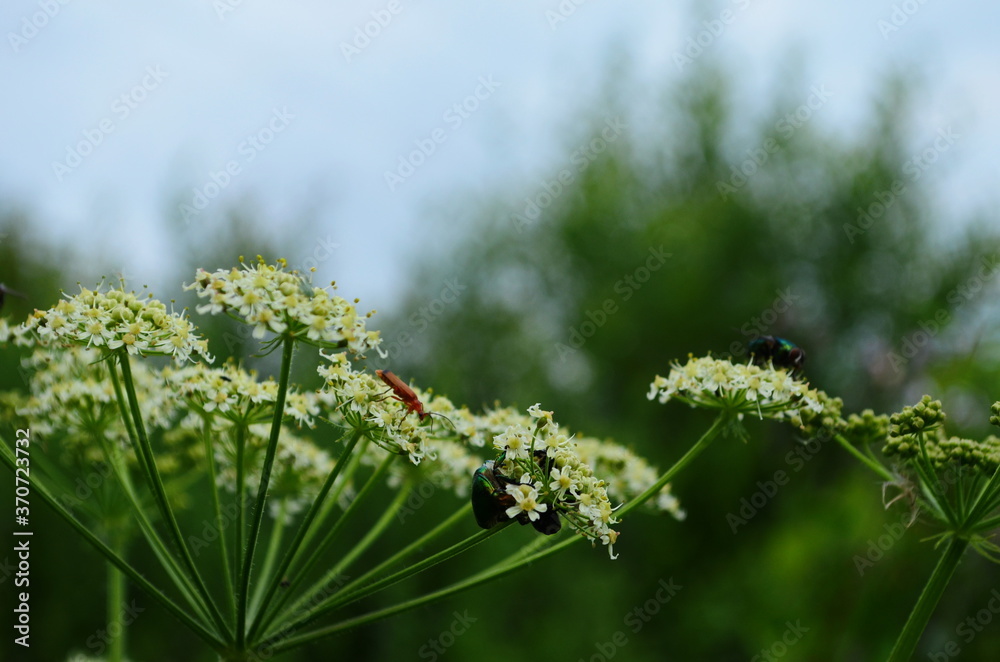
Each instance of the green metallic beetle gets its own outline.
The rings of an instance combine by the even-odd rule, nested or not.
[[[516,483],[498,473],[498,467],[504,463],[505,452],[495,460],[488,460],[474,473],[471,492],[471,499],[474,515],[479,526],[485,529],[490,529],[498,524],[509,520],[506,510],[516,504],[514,497],[506,491],[506,485]],[[549,504],[547,511],[538,513],[539,519],[531,520],[526,513],[521,513],[516,517],[521,526],[530,522],[537,531],[546,535],[553,535],[561,529],[561,523],[553,504]],[[542,451],[535,451],[534,457],[541,467],[545,469],[546,454]]]
[[[766,366],[769,360],[773,367],[787,369],[792,375],[801,371],[805,360],[805,352],[797,345],[783,338],[772,336],[761,336],[748,343],[748,349],[753,358],[753,362],[758,365]]]
[[[496,475],[494,469],[496,465],[493,460],[488,460],[474,473],[471,492],[471,497],[474,515],[479,526],[485,529],[489,529],[508,518],[505,511],[515,503],[514,497],[506,492],[505,484],[511,482]]]

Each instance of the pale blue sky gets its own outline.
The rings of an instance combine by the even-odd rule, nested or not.
[[[834,94],[813,119],[825,130],[849,132],[868,112],[887,71],[912,69],[924,83],[912,139],[915,153],[934,140],[936,130],[950,125],[960,137],[923,181],[939,191],[942,208],[961,216],[995,204],[1000,144],[1000,41],[996,37],[1000,11],[994,3],[874,2],[801,3],[788,0],[737,0],[699,9],[646,0],[621,3],[550,1],[536,3],[381,0],[349,3],[180,0],[170,3],[6,0],[0,8],[0,70],[5,90],[0,157],[0,199],[38,214],[41,233],[71,241],[82,250],[110,241],[122,272],[154,284],[166,261],[160,220],[166,213],[181,214],[172,198],[178,190],[213,189],[211,173],[234,169],[206,210],[188,227],[198,233],[220,209],[249,195],[276,221],[314,207],[321,221],[301,239],[302,253],[288,258],[299,262],[329,237],[339,248],[319,269],[322,280],[336,278],[344,294],[380,308],[392,306],[407,257],[433,238],[423,231],[429,209],[454,195],[494,189],[498,182],[521,183],[529,192],[549,169],[559,169],[569,160],[566,132],[601,82],[614,48],[627,52],[632,76],[650,95],[634,99],[637,110],[649,105],[679,73],[674,56],[711,21],[719,35],[703,34],[704,56],[727,64],[739,83],[739,103],[752,115],[794,63],[804,102],[812,85],[826,85]],[[434,153],[391,191],[384,177],[420,140],[434,142]],[[386,23],[360,52],[345,54],[343,48],[374,16]],[[100,142],[76,165],[66,150],[100,135]],[[560,5],[574,9],[562,22],[551,20]],[[465,102],[473,110],[462,117],[452,106]],[[886,24],[895,14],[899,29],[885,33]],[[257,133],[268,145],[246,141]]]

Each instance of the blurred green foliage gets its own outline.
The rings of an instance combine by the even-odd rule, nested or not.
[[[644,397],[651,379],[688,353],[745,356],[746,343],[758,333],[788,336],[807,350],[807,376],[813,384],[845,399],[847,411],[892,411],[929,390],[963,411],[956,423],[972,433],[985,433],[998,364],[968,358],[968,336],[979,340],[976,357],[995,356],[995,343],[971,326],[995,313],[996,282],[981,273],[982,261],[998,258],[997,234],[982,220],[932,217],[932,161],[918,160],[903,136],[912,111],[906,85],[893,81],[856,135],[824,135],[816,87],[788,88],[750,132],[723,76],[701,70],[669,93],[656,121],[639,122],[628,114],[628,94],[589,106],[585,130],[569,138],[571,145],[593,145],[593,160],[565,163],[513,194],[504,190],[460,215],[443,213],[442,234],[460,217],[469,229],[466,241],[424,263],[405,298],[406,308],[385,331],[395,369],[468,404],[540,401],[570,427],[625,442],[664,468],[678,458],[711,421],[707,413],[651,403]],[[520,632],[527,650],[546,650],[556,659],[587,659],[620,628],[630,640],[622,659],[728,660],[749,658],[781,638],[789,621],[811,629],[789,651],[789,659],[871,660],[887,654],[937,556],[919,523],[890,547],[872,567],[856,562],[901,519],[897,509],[883,512],[879,482],[835,447],[795,456],[797,441],[787,428],[749,423],[754,439],[748,446],[722,439],[676,481],[674,490],[690,513],[684,524],[638,516],[623,526],[621,557],[611,568],[580,550],[504,584],[505,612],[528,600],[546,626]],[[1000,651],[995,639],[983,636],[966,645],[954,632],[961,620],[986,604],[1000,573],[978,558],[968,558],[923,641],[928,652],[952,638],[975,660]],[[672,577],[685,587],[644,630],[634,634],[622,626],[624,615],[654,595],[659,578]],[[788,481],[736,532],[727,520],[781,471]],[[586,614],[567,608],[546,587],[576,583],[581,577]],[[628,127],[597,154],[606,118],[622,117]],[[450,280],[464,287],[455,304],[446,303],[440,293]],[[670,255],[659,268],[651,255],[660,249]],[[484,650],[478,659],[500,659],[501,653]],[[568,642],[554,632],[582,632]]]
[[[400,312],[378,317],[391,357],[374,362],[470,406],[540,403],[571,429],[623,441],[664,469],[682,455],[712,421],[708,413],[650,403],[645,396],[652,377],[689,353],[742,356],[754,332],[786,336],[807,349],[806,377],[816,386],[845,399],[847,411],[892,411],[928,391],[956,408],[958,432],[984,433],[998,366],[996,334],[979,331],[996,313],[989,276],[973,289],[983,259],[997,255],[997,237],[984,220],[932,217],[931,171],[915,180],[905,128],[913,113],[908,86],[891,81],[867,120],[852,136],[824,134],[810,86],[787,86],[759,118],[749,120],[736,104],[726,75],[702,68],[663,95],[663,105],[645,117],[629,111],[627,90],[592,102],[565,137],[567,156],[531,183],[442,204],[440,227],[424,234],[443,239],[417,266]],[[351,659],[604,660],[744,660],[792,640],[786,660],[872,660],[886,656],[935,561],[936,551],[919,540],[931,531],[920,523],[897,537],[902,508],[883,509],[880,483],[836,447],[805,451],[787,428],[750,421],[751,443],[721,439],[673,484],[689,515],[685,523],[638,513],[623,524],[617,562],[583,545],[491,585],[287,655],[289,661],[348,654]],[[37,659],[59,659],[102,627],[103,569],[100,559],[49,513],[37,514],[34,601],[47,638]],[[921,644],[921,657],[955,639],[965,659],[994,659],[1000,651],[997,637],[960,638],[955,627],[987,605],[1000,579],[998,569],[971,555],[959,569]],[[0,280],[30,296],[30,306],[49,306],[71,263],[56,245],[29,247],[18,239],[29,219],[11,213],[0,225]],[[177,228],[178,280],[189,281],[193,266],[227,264],[236,252],[274,254],[283,247],[259,240],[237,213],[220,226],[219,240],[185,244],[183,228]],[[212,659],[197,640],[155,606],[149,606],[129,632],[132,659]],[[480,549],[389,591],[396,598],[411,597],[481,568],[498,553]],[[453,498],[432,494],[425,506],[384,542],[387,550],[455,507]],[[217,354],[246,357],[255,350],[223,323],[203,319]],[[440,657],[430,645],[465,614],[477,619]],[[3,352],[0,389],[23,388],[12,354]],[[490,543],[508,550],[532,538],[531,528],[515,527]],[[682,587],[667,603],[656,600],[663,581]],[[22,318],[29,304],[12,299],[4,312]],[[883,215],[871,211],[896,188]],[[874,216],[867,230],[859,224],[860,209]],[[0,490],[9,494],[10,475],[0,471]],[[141,549],[135,552],[140,567],[153,565]],[[912,358],[902,355],[907,342],[919,347]]]

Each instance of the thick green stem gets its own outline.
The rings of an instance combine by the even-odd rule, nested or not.
[[[241,649],[245,647],[246,635],[246,624],[250,579],[252,574],[254,555],[262,523],[267,493],[278,442],[289,381],[295,339],[289,336],[284,339],[281,365],[270,435],[262,469],[261,477],[250,530],[247,541],[239,589],[237,611],[236,648]]]
[[[125,575],[112,564],[107,563],[107,586],[106,611],[109,637],[108,652],[108,662],[120,662],[124,661],[125,642],[126,636],[124,623],[120,623],[125,597]],[[116,550],[124,556],[123,546],[115,544]],[[112,624],[117,624],[117,635],[113,634],[115,630]]]
[[[268,547],[258,582],[256,584],[251,602],[251,611],[255,612],[260,608],[264,591],[267,586],[266,578],[271,577],[285,531],[288,525],[287,503],[283,501],[278,504],[278,512],[275,518],[275,522],[269,538]]]
[[[660,492],[660,490],[703,451],[707,448],[723,429],[725,425],[725,415],[720,415],[715,420],[712,425],[702,436],[660,479],[641,494],[624,505],[616,514],[619,519],[632,510],[641,505]]]
[[[230,614],[235,619],[236,607],[235,603],[233,578],[226,541],[226,535],[217,480],[216,466],[212,441],[211,417],[205,416],[203,423],[203,438],[213,507],[218,535],[224,585]]]
[[[428,543],[441,535],[459,522],[468,521],[472,508],[471,503],[467,503],[448,518],[419,538],[377,565],[349,582],[340,588],[341,591],[348,592],[366,584],[370,581],[417,551],[424,548]],[[291,614],[302,608],[308,601],[305,596],[290,606],[278,620],[284,620]],[[334,579],[334,575],[328,572],[317,585],[324,586]]]
[[[182,561],[210,615],[218,632],[224,633],[229,631],[217,606],[211,596],[194,562],[193,558],[181,532],[177,520],[168,500],[143,423],[142,417],[131,371],[129,357],[124,353],[118,353],[119,363],[121,367],[123,380],[139,447],[146,464],[155,501],[181,555]]]
[[[395,517],[412,490],[412,483],[408,483],[404,488],[399,491],[395,499],[360,541],[349,551],[330,569],[325,577],[335,578],[343,575],[353,562],[367,550],[384,532]]]
[[[884,480],[891,482],[895,480],[895,478],[890,471],[854,446],[841,435],[838,434],[833,436],[835,441],[850,454],[880,476]]]
[[[480,543],[509,526],[514,520],[510,520],[489,530],[481,531],[409,567],[403,569],[369,585],[349,593],[342,592],[319,604],[304,617],[290,624],[279,624],[283,630],[292,631],[298,630],[323,615],[343,606],[364,598],[457,555]]]
[[[275,642],[272,647],[275,653],[280,653],[327,636],[345,631],[441,600],[457,593],[479,586],[531,564],[585,539],[578,535],[574,535],[546,549],[526,557],[521,563],[496,566],[489,570],[479,573],[445,588],[390,607],[351,618],[338,623]],[[498,526],[490,531],[497,531]]]
[[[167,573],[193,609],[205,620],[209,620],[208,613],[203,601],[188,576],[180,566],[178,560],[155,529],[131,482],[123,451],[105,436],[96,437],[96,443],[101,447],[118,483],[130,504],[132,513],[145,539]],[[127,412],[125,401],[115,370],[110,370],[121,412]],[[138,456],[138,442],[129,416],[125,415],[129,435]],[[49,467],[48,471],[55,476],[56,467]]]
[[[319,544],[313,546],[313,550],[302,566],[294,569],[295,578],[306,578],[322,554],[337,536],[342,526],[356,511],[359,504],[363,502],[376,485],[380,484],[385,473],[391,464],[398,456],[389,453],[378,468],[372,475],[337,521],[328,531]],[[269,625],[272,615],[277,613],[288,599],[289,592],[276,597],[270,604],[263,605],[262,611],[255,615],[250,639],[255,641],[255,635]],[[326,592],[326,583],[315,585],[314,591]]]
[[[245,450],[247,435],[247,426],[240,422],[235,429],[236,463],[236,520],[233,567],[235,572],[234,584],[241,581],[243,570],[243,561],[245,549],[246,523],[246,509],[247,497],[245,487],[246,478],[245,471]],[[237,613],[240,607],[236,607]]]
[[[933,612],[958,565],[969,543],[966,539],[951,536],[945,550],[932,573],[895,644],[887,662],[905,662],[911,659],[921,636]]]
[[[293,562],[297,558],[301,545],[322,507],[333,485],[351,456],[362,436],[361,432],[355,432],[350,438],[343,453],[338,459],[336,464],[329,474],[302,521],[294,538],[285,552],[277,572],[272,575],[268,572],[262,573],[261,582],[267,582],[268,588],[263,600],[255,600],[257,607],[255,611],[256,615],[249,634],[249,640],[253,638],[260,626],[262,619],[258,616],[263,614],[264,609],[270,606],[273,597]]]

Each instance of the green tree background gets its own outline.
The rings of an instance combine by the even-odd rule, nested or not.
[[[458,194],[428,212],[426,243],[415,252],[400,309],[377,317],[391,355],[373,362],[475,409],[499,401],[524,408],[538,401],[571,429],[624,442],[662,468],[674,463],[711,422],[707,413],[646,400],[649,382],[689,353],[744,356],[755,332],[788,337],[806,349],[809,382],[845,400],[845,411],[890,412],[928,392],[943,399],[953,433],[985,434],[998,371],[994,265],[999,256],[994,213],[960,220],[937,208],[932,182],[936,165],[921,155],[935,137],[915,146],[907,139],[917,85],[889,79],[864,122],[850,135],[825,133],[807,105],[811,86],[791,81],[774,94],[768,110],[752,120],[736,106],[727,73],[702,67],[683,82],[657,93],[662,100],[648,114],[631,113],[629,101],[642,92],[621,81],[610,85],[565,125],[565,158],[528,185],[498,182],[493,191]],[[498,582],[282,657],[299,661],[333,653],[356,659],[439,659],[430,646],[464,612],[477,619],[440,658],[449,659],[649,660],[736,660],[781,650],[782,635],[796,627],[786,660],[872,660],[886,656],[936,559],[927,526],[899,527],[905,508],[883,509],[882,485],[837,447],[805,447],[784,427],[749,420],[750,443],[721,439],[673,484],[689,516],[684,523],[640,513],[623,523],[617,562],[583,545]],[[102,627],[103,563],[58,520],[43,511],[36,529],[32,600],[47,634],[37,659],[60,659]],[[8,210],[0,227],[0,281],[29,294],[29,302],[9,298],[3,311],[16,319],[54,302],[58,288],[93,276],[95,265],[55,241],[32,239],[30,212]],[[950,639],[961,645],[963,659],[995,659],[1000,649],[991,625],[967,642],[956,628],[987,605],[1000,578],[997,568],[971,555],[960,567],[921,643],[920,656],[941,650]],[[175,282],[189,279],[193,267],[231,264],[235,255],[276,254],[295,249],[264,234],[248,205],[216,220],[217,240],[171,246],[178,266]],[[132,659],[210,659],[197,640],[149,603],[129,633]],[[399,598],[483,567],[499,550],[479,550],[390,591]],[[218,355],[250,356],[257,348],[234,327],[201,317]],[[454,508],[454,498],[437,493],[395,535],[403,541]],[[0,353],[3,389],[24,388],[13,351]],[[495,546],[511,550],[537,534],[515,526]],[[665,605],[655,600],[662,580],[683,588]],[[178,287],[160,297],[190,304]],[[13,482],[2,472],[4,493]]]

